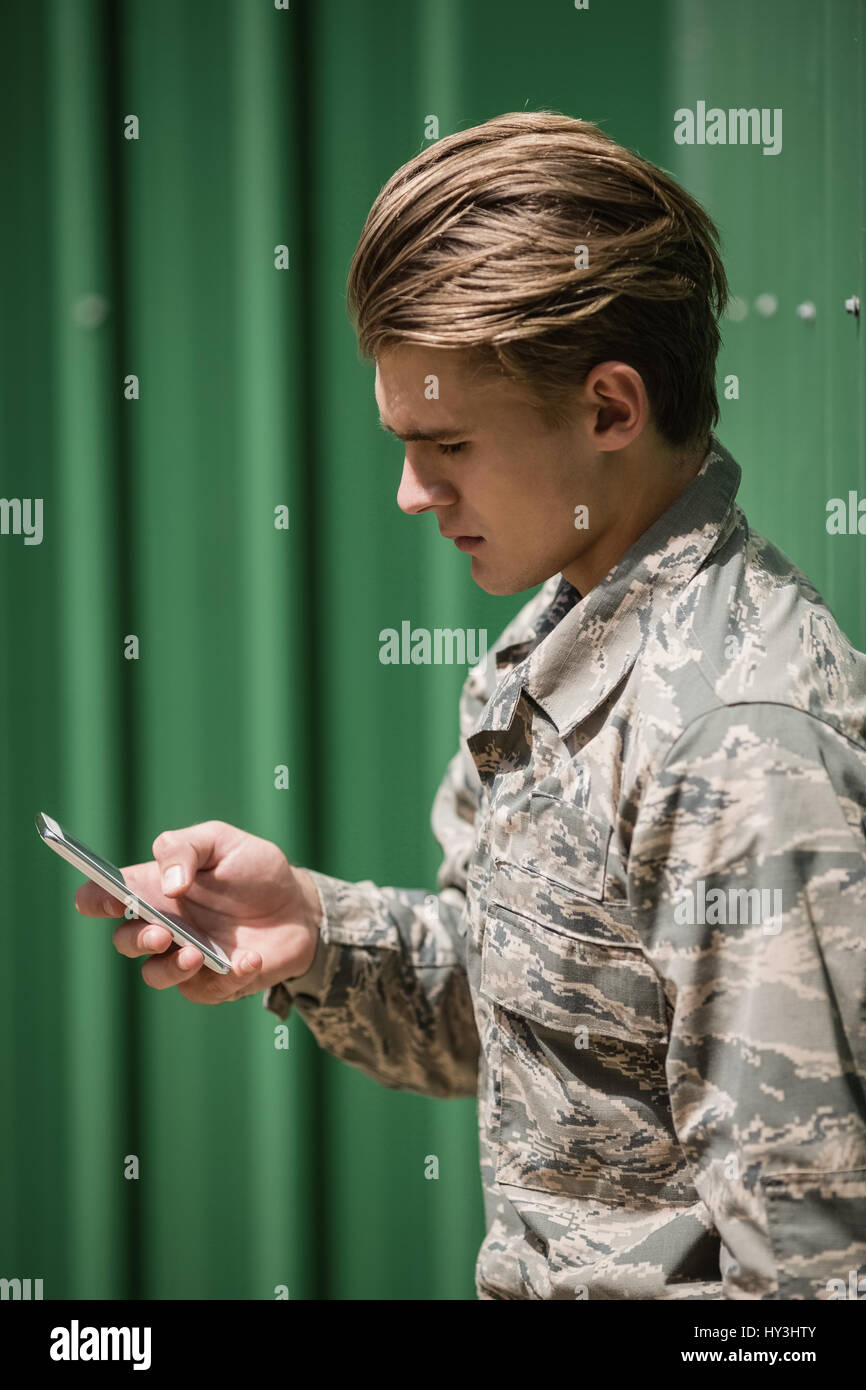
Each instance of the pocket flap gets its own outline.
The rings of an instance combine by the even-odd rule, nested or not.
[[[606,858],[612,827],[596,815],[571,803],[545,793],[532,793],[529,807],[529,828],[521,859],[536,872],[572,888],[576,892],[599,901],[604,897]]]
[[[590,1035],[609,1036],[628,1041],[661,1042],[668,1038],[664,993],[660,979],[641,952],[632,948],[597,944],[553,930],[537,922],[525,920],[492,903],[488,910],[482,951],[481,992],[504,1008],[554,1030],[573,1034],[580,1027]]]

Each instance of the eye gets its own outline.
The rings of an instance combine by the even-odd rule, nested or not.
[[[445,455],[455,454],[467,447],[467,442],[464,441],[451,444],[442,444],[438,446],[441,453]]]

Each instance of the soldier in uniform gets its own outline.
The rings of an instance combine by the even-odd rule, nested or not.
[[[472,577],[491,594],[541,587],[464,682],[459,741],[433,804],[432,825],[443,852],[436,895],[290,867],[276,846],[217,821],[162,834],[154,844],[155,862],[123,871],[156,906],[178,907],[231,954],[232,976],[210,974],[194,947],[174,950],[162,929],[123,922],[114,933],[118,950],[139,957],[147,983],[211,1003],[259,991],[280,1020],[296,1008],[323,1047],[387,1086],[440,1097],[477,1095],[487,1230],[475,1272],[480,1299],[823,1299],[866,1261],[866,845],[866,658],[849,644],[814,586],[772,543],[753,531],[735,500],[742,470],[712,429],[719,419],[713,376],[727,287],[710,218],[671,178],[582,120],[523,111],[441,140],[396,172],[377,197],[357,249],[348,289],[362,348],[374,360],[381,420],[408,444],[398,500],[407,514],[433,513],[443,534],[471,556]],[[90,884],[76,896],[82,912],[103,912],[102,893]]]

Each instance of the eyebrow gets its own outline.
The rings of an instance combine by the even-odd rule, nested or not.
[[[406,442],[441,442],[465,437],[469,430],[462,428],[444,428],[437,431],[430,432],[414,429],[400,435],[379,416],[379,427]]]

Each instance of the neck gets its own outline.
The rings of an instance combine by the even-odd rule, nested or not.
[[[576,560],[562,570],[562,575],[584,596],[602,580],[642,534],[668,509],[699,472],[709,445],[687,455],[666,455],[663,460],[642,461],[639,469],[624,467],[620,478],[622,506],[610,524]],[[653,479],[653,487],[640,486],[640,479]]]

